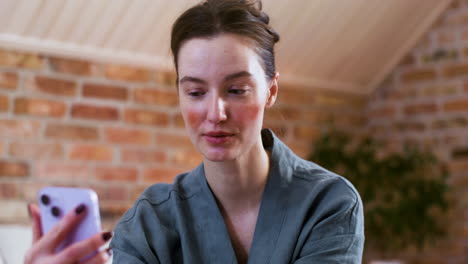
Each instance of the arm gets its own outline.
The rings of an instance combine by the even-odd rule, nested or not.
[[[310,233],[302,248],[299,256],[294,263],[296,264],[315,263],[339,263],[360,264],[361,262],[364,244],[364,230],[363,207],[360,198],[356,192],[351,196],[344,194],[339,197],[332,197],[329,202],[317,211],[323,215],[322,219],[312,228]]]
[[[113,250],[113,263],[119,264],[136,263],[134,264],[155,263],[174,263],[174,255],[179,244],[179,240],[176,232],[162,223],[161,218],[149,202],[143,199],[138,201],[123,217],[115,228],[114,235],[110,245]]]

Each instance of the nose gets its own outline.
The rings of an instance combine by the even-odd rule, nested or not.
[[[207,117],[208,121],[215,123],[220,123],[227,120],[226,106],[226,102],[225,101],[221,96],[217,95],[213,95],[209,103]]]

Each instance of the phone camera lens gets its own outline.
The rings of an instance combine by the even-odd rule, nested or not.
[[[49,205],[50,201],[50,200],[49,196],[44,194],[44,195],[41,196],[41,202],[45,205]]]
[[[58,217],[60,216],[60,209],[58,207],[54,206],[53,208],[52,206],[51,212],[53,216]]]

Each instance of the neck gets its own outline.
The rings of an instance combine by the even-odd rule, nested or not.
[[[268,154],[264,149],[260,139],[257,144],[253,146],[249,152],[235,160],[231,161],[219,162],[204,161],[205,174],[209,185],[218,201],[225,210],[230,211],[243,211],[258,207],[261,200],[264,188],[268,177],[269,167],[269,158]]]

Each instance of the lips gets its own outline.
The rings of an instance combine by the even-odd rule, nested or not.
[[[228,142],[233,139],[234,134],[232,133],[227,132],[223,131],[212,131],[210,132],[204,133],[203,136],[205,139],[207,141],[212,144],[223,144]]]

